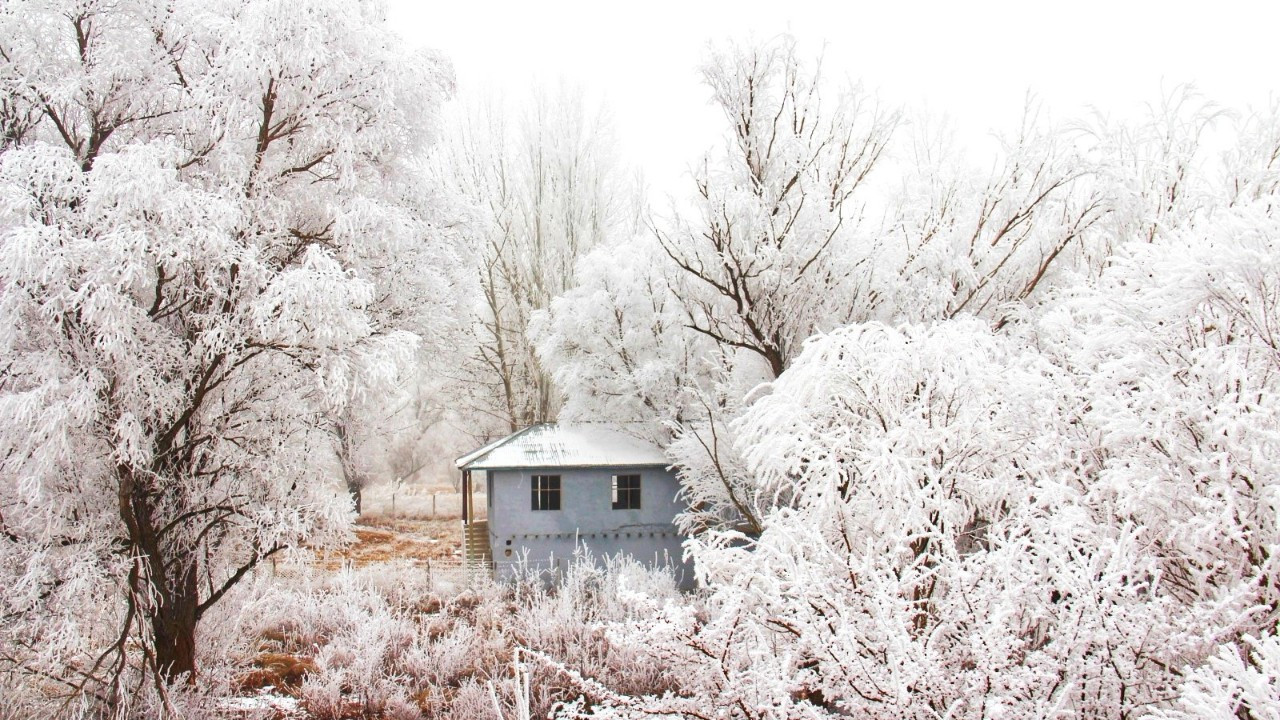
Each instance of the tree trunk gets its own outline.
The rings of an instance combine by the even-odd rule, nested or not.
[[[361,479],[347,480],[347,488],[352,500],[357,517],[361,516],[362,508],[362,487],[363,483]]]
[[[357,468],[355,456],[357,445],[351,426],[350,407],[333,427],[339,442],[337,449],[338,458],[346,487],[351,497],[357,517],[362,513],[362,489],[368,478]]]
[[[171,683],[186,673],[188,682],[194,682],[196,671],[196,640],[197,610],[199,602],[194,562],[188,567],[181,569],[182,576],[174,579],[171,598],[159,606],[151,618],[152,629],[154,637],[157,668],[167,684]]]
[[[189,682],[194,681],[196,669],[195,631],[198,618],[199,590],[197,579],[197,562],[194,557],[174,558],[172,568],[167,561],[172,553],[155,529],[153,496],[139,483],[132,469],[121,463],[117,468],[119,513],[128,533],[129,541],[136,565],[130,576],[132,601],[150,622],[153,636],[156,670],[167,685],[186,673]],[[144,598],[154,598],[154,603],[148,602]]]

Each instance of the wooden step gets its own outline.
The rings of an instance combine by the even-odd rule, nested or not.
[[[487,564],[492,562],[492,558],[489,545],[488,525],[487,521],[470,522],[463,525],[463,535],[464,557],[468,563],[480,563]]]

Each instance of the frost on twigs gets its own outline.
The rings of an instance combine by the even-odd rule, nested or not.
[[[409,51],[390,33],[375,3],[138,2],[13,2],[0,9],[0,122],[5,132],[0,149],[0,473],[0,583],[4,584],[0,658],[7,682],[58,698],[89,713],[130,713],[177,703],[178,681],[197,682],[201,621],[261,563],[303,540],[321,545],[342,538],[350,513],[323,481],[333,409],[395,382],[423,337],[439,331],[451,299],[439,265],[449,257],[420,167],[451,79],[449,69],[433,56]]]
[[[664,429],[691,508],[685,526],[699,534],[687,544],[706,595],[610,631],[677,671],[673,689],[565,706],[571,717],[1001,717],[1268,717],[1274,713],[1274,631],[1278,616],[1278,359],[1280,227],[1277,223],[1277,113],[1223,114],[1186,89],[1173,92],[1137,123],[1054,126],[1032,108],[989,171],[968,167],[927,136],[910,138],[876,171],[901,170],[879,194],[883,220],[822,227],[831,205],[816,204],[823,162],[791,164],[780,159],[805,144],[770,123],[798,117],[784,90],[812,88],[786,41],[717,54],[707,72],[717,103],[731,120],[724,146],[695,174],[696,207],[627,248],[587,257],[577,286],[551,305],[542,354],[569,392],[566,413],[629,419]],[[799,167],[794,206],[771,173]],[[808,265],[787,264],[786,248],[825,247]],[[759,136],[776,139],[777,159],[752,143]],[[1230,148],[1215,155],[1205,140],[1212,131]],[[592,332],[570,333],[572,318],[584,318]],[[816,137],[830,125],[805,122]]]
[[[297,570],[254,587],[241,610],[214,618],[230,641],[211,658],[207,693],[226,707],[237,707],[249,700],[276,705],[287,699],[311,717],[383,716],[387,717],[476,718],[546,717],[554,709],[579,697],[623,697],[674,685],[675,679],[642,648],[623,644],[606,629],[610,623],[641,623],[665,604],[680,602],[670,573],[646,569],[627,559],[575,564],[566,569],[561,587],[548,586],[537,577],[510,587],[483,582],[448,592],[407,566],[395,572]]]

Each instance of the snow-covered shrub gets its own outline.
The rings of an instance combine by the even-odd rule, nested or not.
[[[1238,645],[1224,645],[1203,665],[1190,671],[1180,689],[1174,707],[1155,714],[1162,720],[1237,720],[1242,717],[1257,720],[1280,720],[1280,638],[1272,633],[1260,638],[1247,637]]]
[[[237,599],[239,611],[215,617],[213,624],[235,641],[212,643],[225,654],[206,653],[200,687],[183,702],[192,707],[224,708],[254,701],[266,708],[292,703],[313,718],[336,718],[358,714],[383,717],[488,717],[504,720],[525,714],[543,718],[558,705],[589,694],[592,687],[608,685],[636,695],[673,687],[676,681],[644,648],[618,643],[606,630],[612,622],[639,621],[664,602],[681,602],[671,574],[663,569],[648,569],[626,558],[597,562],[585,556],[565,570],[562,584],[550,585],[532,574],[512,586],[481,582],[454,596],[433,595],[411,568],[399,568],[399,578],[363,570],[327,571],[298,569],[278,577],[263,576]]]
[[[1270,330],[1279,321],[1280,225],[1265,208],[1246,204],[1168,230],[1158,245],[1128,248],[1092,287],[1064,295],[1028,333],[996,333],[976,318],[926,326],[857,325],[811,339],[802,355],[743,416],[736,429],[743,455],[759,487],[775,502],[754,542],[731,532],[710,533],[694,545],[700,575],[710,590],[702,607],[667,607],[659,619],[613,630],[682,671],[677,696],[617,699],[609,712],[636,718],[657,709],[686,714],[701,704],[731,717],[760,718],[854,714],[860,717],[1063,716],[1104,719],[1152,711],[1189,692],[1182,707],[1227,707],[1268,693],[1267,647],[1247,638],[1274,635],[1280,496],[1280,347]],[[1201,668],[1184,682],[1184,667]]]

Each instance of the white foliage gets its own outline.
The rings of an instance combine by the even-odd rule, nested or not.
[[[349,513],[322,481],[327,409],[400,376],[423,334],[438,332],[451,295],[439,267],[450,258],[421,168],[452,78],[441,60],[406,48],[390,33],[377,3],[116,2],[29,1],[0,7],[0,78],[6,134],[0,150],[0,487],[0,579],[6,620],[0,642],[7,667],[61,684],[61,691],[122,713],[149,686],[134,669],[167,677],[192,670],[195,623],[258,562],[301,540],[323,545],[342,539]]]
[[[728,474],[758,517],[757,527],[714,527],[688,543],[707,595],[664,607],[640,623],[616,623],[610,632],[680,671],[678,689],[565,707],[565,716],[862,717],[1270,717],[1275,711],[1274,630],[1278,615],[1276,550],[1280,548],[1280,419],[1277,415],[1280,225],[1275,218],[1274,125],[1262,115],[1235,125],[1239,144],[1218,165],[1205,159],[1201,137],[1218,117],[1176,96],[1149,122],[1134,128],[1107,128],[1072,140],[1027,129],[988,183],[926,171],[906,185],[886,240],[870,245],[855,283],[866,303],[842,327],[813,335],[775,380],[755,389],[706,405],[709,421],[669,446],[684,473],[689,498]]]
[[[1233,720],[1242,717],[1270,720],[1280,719],[1280,640],[1274,633],[1260,638],[1245,637],[1241,645],[1223,645],[1203,666],[1193,669],[1188,675],[1173,709],[1155,713],[1155,717],[1170,720]]]
[[[557,418],[561,393],[534,352],[529,326],[534,316],[571,285],[575,263],[596,246],[631,234],[636,226],[638,189],[616,160],[609,116],[578,93],[562,88],[555,92],[533,91],[515,108],[503,101],[457,112],[450,119],[447,145],[438,156],[437,172],[471,204],[471,214],[463,232],[469,248],[463,327],[456,366],[443,369],[453,379],[460,401],[469,413],[484,419],[467,429],[476,437],[491,437]]]

